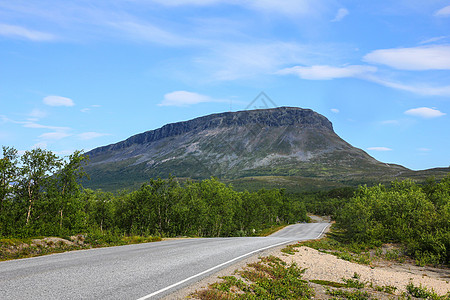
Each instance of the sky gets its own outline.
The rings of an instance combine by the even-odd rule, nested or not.
[[[88,151],[97,147],[118,142],[136,134],[172,123],[214,113],[259,108],[289,106],[313,109],[331,121],[337,134],[355,147],[361,148],[380,161],[399,164],[415,170],[450,166],[450,1],[432,0],[171,0],[0,0],[0,145],[14,147],[22,153],[37,147],[50,150],[59,155],[67,155],[76,150]],[[263,91],[272,101],[261,101],[256,98]]]

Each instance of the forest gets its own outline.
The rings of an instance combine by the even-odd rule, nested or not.
[[[85,174],[83,168],[89,159],[79,150],[66,157],[62,158],[49,151],[37,148],[19,155],[16,149],[4,146],[0,166],[0,237],[14,237],[53,236],[66,237],[77,234],[111,236],[151,236],[167,237],[186,236],[209,237],[242,236],[255,236],[273,226],[308,221],[307,212],[322,215],[330,215],[336,221],[334,238],[346,243],[356,243],[379,247],[382,243],[397,243],[403,246],[408,255],[424,263],[449,264],[450,252],[450,175],[439,181],[432,178],[421,184],[408,180],[385,185],[350,187],[312,193],[288,194],[282,189],[260,190],[256,192],[238,191],[214,178],[197,181],[179,181],[174,177],[166,179],[150,179],[137,190],[112,193],[99,190],[95,191],[83,188],[80,183]]]
[[[39,149],[29,150],[19,157],[17,149],[3,146],[3,156],[0,161],[0,236],[9,237],[54,236],[68,236],[80,233],[94,233],[122,235],[154,235],[166,237],[183,236],[215,237],[222,236],[247,236],[256,235],[265,229],[277,224],[286,224],[307,220],[306,210],[303,204],[295,201],[287,196],[282,189],[266,190],[262,189],[257,192],[238,192],[214,178],[198,181],[190,181],[178,182],[175,178],[163,179],[150,179],[137,190],[114,193],[84,189],[79,182],[86,174],[82,171],[87,159],[79,150],[65,158],[60,158],[50,151]]]

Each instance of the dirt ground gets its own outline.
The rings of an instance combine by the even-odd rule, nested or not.
[[[307,280],[324,280],[343,283],[343,278],[352,278],[356,272],[359,276],[361,282],[371,283],[375,286],[393,286],[397,288],[395,294],[399,295],[406,290],[406,286],[411,282],[416,286],[422,286],[434,291],[439,294],[443,295],[450,291],[450,269],[445,269],[417,266],[411,263],[396,263],[381,260],[377,261],[376,266],[369,266],[357,264],[340,259],[333,255],[320,252],[317,250],[307,247],[299,247],[297,252],[293,255],[288,255],[280,251],[284,246],[271,249],[233,265],[223,270],[218,273],[166,297],[163,299],[192,299],[190,295],[197,290],[201,290],[207,288],[209,284],[220,281],[219,277],[233,275],[234,271],[243,268],[249,263],[258,261],[258,257],[272,255],[279,257],[289,263],[294,262],[301,268],[306,268],[303,278]],[[331,297],[326,294],[326,287],[318,284],[310,283],[316,292],[315,299],[330,299]],[[397,297],[389,294],[377,292],[372,289],[369,292],[378,299],[396,299]]]

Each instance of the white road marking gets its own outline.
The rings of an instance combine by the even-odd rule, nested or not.
[[[136,300],[145,300],[164,292],[172,288],[182,284],[190,280],[203,275],[216,269],[226,265],[230,263],[245,257],[255,253],[261,251],[288,243],[293,242],[292,240],[288,241],[287,241],[269,246],[256,250],[253,251],[235,258],[206,270],[190,277],[173,284],[157,291],[147,295]]]
[[[248,253],[235,258],[220,264],[204,271],[192,276],[171,285],[142,297],[136,300],[145,300],[171,289],[172,288],[182,284],[190,280],[203,275],[214,270],[240,259],[255,253],[261,251],[278,246],[296,241],[294,240],[288,240],[290,241],[286,241],[276,244],[272,245],[252,251]],[[325,226],[322,230],[320,234],[315,238],[313,239],[318,239],[324,232],[328,226]]]
[[[313,239],[317,239],[321,237],[321,236],[328,227],[330,225],[326,225],[328,226],[325,226],[319,235],[315,238]]]

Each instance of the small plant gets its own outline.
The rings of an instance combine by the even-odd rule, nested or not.
[[[441,299],[449,299],[450,295],[448,293],[447,296],[442,296],[442,297],[436,294],[433,290],[431,291],[421,285],[419,287],[415,286],[411,281],[406,287],[408,294],[414,297],[424,299],[438,300]]]
[[[361,282],[357,279],[352,278],[348,279],[343,278],[342,280],[345,282],[346,287],[350,288],[354,288],[359,289],[364,288],[365,284],[364,282]]]
[[[332,296],[341,297],[345,299],[356,300],[366,300],[370,299],[370,295],[369,293],[357,290],[355,291],[349,291],[338,289],[332,290],[328,289],[326,293]]]
[[[336,288],[339,288],[346,287],[346,284],[331,281],[323,280],[310,280],[311,283],[313,283],[321,285],[328,286]]]
[[[195,293],[195,297],[202,299],[311,299],[314,295],[314,290],[301,278],[304,270],[297,267],[295,263],[289,265],[277,257],[270,256],[261,258],[258,262],[246,265],[247,267],[236,274],[243,278],[241,279],[231,276],[223,277],[222,282],[211,284],[207,290],[200,291]]]
[[[377,291],[383,292],[391,294],[394,294],[397,289],[397,287],[388,285],[389,286],[376,286],[375,289]]]
[[[299,247],[299,244],[292,244],[285,247],[286,248],[281,249],[281,253],[282,252],[286,254],[294,255],[294,254],[299,251],[298,250],[294,249]]]

